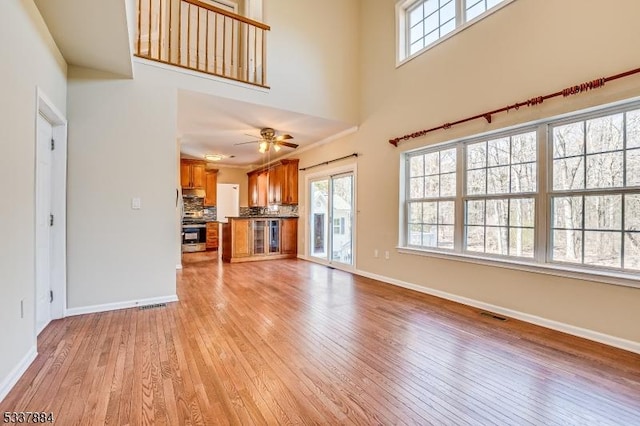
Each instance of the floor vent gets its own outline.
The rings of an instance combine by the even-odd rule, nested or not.
[[[139,307],[139,310],[145,310],[157,308],[165,307],[168,305],[165,303],[157,303],[159,304],[155,304],[147,305]]]
[[[490,312],[480,312],[480,315],[497,320],[502,321],[507,321],[507,318]]]

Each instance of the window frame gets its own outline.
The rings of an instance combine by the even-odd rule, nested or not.
[[[460,153],[457,147],[455,152],[456,156],[456,169],[452,172],[442,172],[440,165],[440,157],[438,165],[438,174],[422,175],[423,178],[434,176],[440,177],[444,174],[455,174],[456,178],[456,190],[454,195],[443,196],[439,194],[437,197],[430,197],[425,195],[420,198],[411,198],[410,192],[411,188],[410,163],[412,157],[423,156],[449,150],[452,148],[440,147],[435,147],[432,149],[426,149],[414,151],[405,157],[405,166],[408,171],[408,183],[405,188],[404,198],[406,199],[405,207],[412,203],[422,203],[433,202],[437,203],[444,202],[454,202],[454,225],[439,223],[439,207],[436,214],[436,224],[428,224],[436,227],[436,232],[439,233],[439,226],[454,226],[453,249],[438,247],[437,238],[435,247],[427,247],[423,245],[417,246],[411,244],[408,229],[411,224],[410,217],[410,208],[406,207],[405,210],[404,220],[407,226],[407,230],[404,241],[407,247],[422,249],[432,249],[446,251],[454,251],[456,246],[456,235],[455,224],[458,219],[459,203],[458,205],[459,184],[458,176],[460,169]],[[420,225],[426,225],[422,221]]]
[[[446,40],[494,13],[516,0],[505,0],[480,14],[472,19],[466,21],[466,2],[472,0],[453,0],[455,4],[456,15],[454,19],[456,24],[453,30],[420,49],[412,54],[410,52],[410,39],[409,35],[410,29],[408,16],[410,10],[414,9],[417,5],[425,0],[397,0],[395,9],[396,13],[396,68],[415,58]]]
[[[609,231],[621,234],[621,266],[624,265],[624,244],[625,194],[640,194],[640,185],[632,186],[626,186],[627,137],[626,132],[626,121],[623,121],[623,128],[624,136],[622,149],[613,151],[608,151],[604,153],[621,152],[623,159],[622,165],[623,171],[622,186],[615,187],[589,188],[586,179],[588,164],[587,160],[589,156],[597,155],[600,153],[589,153],[586,144],[587,135],[585,130],[584,139],[584,153],[579,156],[584,159],[584,188],[575,190],[569,189],[557,190],[553,188],[554,177],[553,164],[554,159],[553,146],[553,129],[564,125],[583,122],[616,114],[621,114],[640,109],[640,102],[631,102],[627,104],[613,107],[607,107],[593,111],[575,114],[560,120],[555,120],[547,125],[548,152],[546,158],[546,162],[549,169],[547,173],[548,178],[546,190],[546,201],[548,205],[548,225],[547,232],[548,248],[545,254],[545,262],[554,265],[567,265],[587,270],[600,271],[610,271],[614,273],[634,274],[632,270],[624,270],[622,266],[620,268],[594,265],[584,263],[585,242],[583,237],[582,263],[563,262],[553,259],[554,228],[553,223],[553,199],[559,197],[582,197],[582,235],[588,231],[585,222],[585,197],[590,196],[621,195],[621,229]],[[640,271],[635,273],[640,275]]]
[[[553,261],[552,257],[553,245],[553,197],[579,195],[571,191],[553,191],[553,128],[563,125],[640,109],[640,97],[607,105],[603,105],[585,110],[542,119],[537,121],[481,134],[408,150],[401,154],[400,174],[401,190],[399,236],[397,249],[399,253],[458,260],[474,263],[560,276],[640,288],[640,272],[636,270]],[[457,149],[457,157],[454,238],[454,250],[433,247],[419,248],[408,245],[409,207],[409,156],[424,153],[446,150],[454,147]],[[537,191],[533,193],[523,193],[485,194],[480,197],[466,194],[467,176],[467,146],[475,143],[528,132],[536,130],[537,145],[536,172]],[[466,250],[466,218],[465,204],[468,199],[511,198],[530,198],[535,198],[534,241],[533,257],[518,257],[483,253]],[[640,194],[640,185],[635,186],[591,189],[580,190],[593,194],[600,194],[604,192],[611,194]],[[621,232],[624,246],[624,210],[622,210],[623,223]],[[627,148],[626,136],[623,147]]]
[[[504,130],[500,130],[457,142],[462,146],[462,186],[461,208],[463,213],[462,228],[462,244],[460,252],[471,255],[499,259],[528,261],[538,259],[540,255],[540,242],[537,237],[539,224],[539,216],[544,213],[540,209],[540,203],[542,183],[539,176],[540,148],[540,125],[525,125]],[[536,158],[534,163],[536,171],[536,190],[527,192],[511,192],[490,194],[487,187],[485,194],[467,194],[467,146],[483,142],[487,143],[492,140],[509,137],[511,146],[511,136],[536,132]],[[467,201],[485,200],[485,207],[487,200],[505,200],[530,198],[534,200],[534,244],[532,257],[515,256],[473,251],[467,249],[467,238],[466,207]],[[487,161],[484,168],[488,172],[489,168],[500,167],[498,166],[489,166]],[[514,164],[510,159],[507,165],[511,170]],[[483,225],[486,234],[487,223]],[[507,224],[506,229],[510,230],[511,226]],[[527,163],[515,163],[515,165],[525,164]]]

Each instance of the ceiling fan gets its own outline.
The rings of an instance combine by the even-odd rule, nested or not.
[[[286,140],[293,139],[293,136],[286,134],[276,135],[274,128],[262,128],[260,131],[260,139],[234,144],[239,145],[258,142],[259,146],[259,152],[264,153],[273,147],[274,151],[277,152],[283,147],[293,148],[294,149],[298,147],[298,145],[290,142],[286,142]]]

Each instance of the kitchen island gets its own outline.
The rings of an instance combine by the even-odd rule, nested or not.
[[[222,234],[223,244],[222,257],[223,261],[232,263],[241,262],[270,260],[288,258],[295,258],[297,254],[297,235],[298,217],[266,215],[267,216],[250,216],[228,217],[228,222],[223,224],[223,230]]]

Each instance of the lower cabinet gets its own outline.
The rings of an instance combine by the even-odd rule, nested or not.
[[[223,225],[223,248],[222,257],[224,261],[233,262],[255,261],[297,257],[297,218],[254,218],[248,219],[236,218]]]
[[[219,226],[219,222],[211,222],[206,224],[206,250],[218,250],[219,246],[219,231],[218,233]]]
[[[282,254],[292,255],[297,256],[297,235],[298,219],[293,218],[281,219],[281,246],[280,250]]]
[[[230,219],[228,222],[223,224],[223,248],[222,257],[224,261],[232,261],[232,259],[237,259],[246,258],[251,256],[251,244],[250,237],[251,235],[252,221],[247,219]]]

